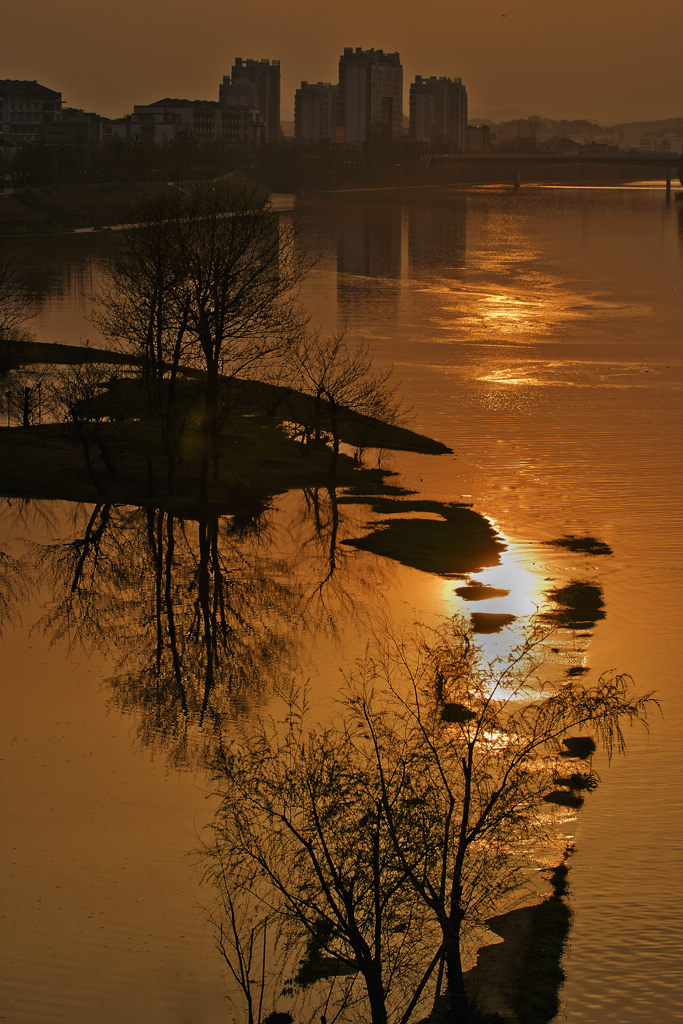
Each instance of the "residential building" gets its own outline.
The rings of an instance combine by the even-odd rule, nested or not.
[[[43,141],[45,127],[60,121],[62,108],[62,94],[43,86],[34,81],[12,80],[0,80],[0,130],[12,141],[18,144],[39,143]]]
[[[319,82],[314,84],[303,81],[295,94],[295,138],[297,142],[310,143],[325,141],[336,142],[337,103],[338,85]]]
[[[263,145],[266,135],[266,127],[259,110],[246,106],[238,106],[222,105],[222,137],[224,142],[231,146],[238,147],[258,148]]]
[[[225,75],[219,89],[219,102],[225,106],[238,106],[258,112],[257,117],[264,125],[264,137],[266,142],[274,143],[280,140],[280,60],[256,59],[236,57],[229,77]]]
[[[343,141],[348,144],[360,144],[373,137],[396,138],[402,134],[403,122],[403,71],[398,52],[386,53],[380,50],[346,47],[340,59],[339,68],[338,122],[343,131]]]
[[[130,119],[129,137],[130,141],[151,145],[165,144],[181,137],[190,138],[200,142],[223,142],[233,146],[257,146],[263,143],[265,127],[257,110],[244,106],[231,106],[211,101],[166,98],[147,105],[136,105]]]
[[[435,77],[425,78],[418,75],[410,88],[410,136],[420,142],[445,144],[452,152],[460,152],[465,150],[467,143],[467,91],[460,78]]]
[[[495,135],[492,135],[490,126],[486,124],[480,125],[467,125],[467,150],[471,152],[479,152],[489,150],[495,141]]]
[[[190,137],[203,141],[212,141],[222,136],[221,106],[216,102],[171,98],[165,98],[146,105],[135,105],[131,116],[130,127],[130,140],[148,145],[156,145],[170,142],[179,137]]]
[[[46,144],[73,146],[100,146],[102,136],[102,119],[100,115],[77,108],[63,107],[60,120],[52,123],[45,124],[43,128],[43,140]]]
[[[102,116],[101,121],[101,136],[103,145],[126,143],[130,141],[132,115],[127,115],[122,117],[112,119]]]

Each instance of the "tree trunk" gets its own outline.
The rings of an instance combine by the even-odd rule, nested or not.
[[[369,1000],[372,1024],[387,1024],[387,1015],[385,1001],[385,994],[381,980],[377,975],[376,971],[373,969],[365,975],[366,984]]]
[[[454,1024],[469,1024],[471,1019],[469,1002],[466,996],[460,946],[461,917],[455,915],[450,919],[444,935],[447,985],[451,1004]]]

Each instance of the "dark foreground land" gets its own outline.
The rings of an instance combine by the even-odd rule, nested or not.
[[[222,380],[223,421],[208,475],[208,491],[200,498],[200,477],[206,442],[203,417],[201,373],[187,369],[172,407],[159,415],[147,414],[145,389],[139,377],[120,375],[122,366],[135,371],[134,359],[109,350],[27,342],[11,342],[15,366],[58,373],[66,367],[91,366],[112,370],[111,382],[93,404],[85,398],[70,412],[37,424],[34,408],[29,423],[3,428],[0,449],[0,486],[4,496],[59,499],[155,505],[186,512],[208,505],[213,512],[242,513],[249,504],[256,509],[273,496],[291,489],[335,485],[375,493],[385,473],[363,468],[357,454],[366,448],[400,450],[436,455],[450,451],[446,446],[414,431],[342,408],[338,410],[338,439],[341,450],[335,459],[325,439],[304,445],[299,438],[316,413],[312,396],[265,382],[234,378]]]

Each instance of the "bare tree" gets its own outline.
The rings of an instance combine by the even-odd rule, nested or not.
[[[257,375],[267,360],[276,357],[299,333],[304,319],[296,298],[296,287],[308,268],[306,259],[294,251],[293,233],[270,208],[264,188],[225,179],[187,191],[178,190],[144,214],[139,231],[132,231],[116,267],[111,287],[100,297],[98,321],[108,336],[140,353],[143,369],[149,379],[169,378],[171,389],[181,360],[203,371],[203,423],[207,454],[211,448],[215,477],[218,471],[218,437],[222,415],[229,406],[229,380],[248,373]],[[206,495],[208,453],[201,470],[202,490]]]
[[[627,675],[605,674],[590,686],[573,677],[550,683],[540,677],[549,630],[533,627],[510,657],[485,663],[464,623],[456,619],[433,631],[420,630],[402,638],[386,629],[351,677],[344,706],[347,718],[360,728],[362,740],[372,743],[375,781],[393,850],[415,894],[432,915],[441,932],[452,1018],[459,1023],[472,1020],[463,977],[463,944],[472,927],[483,922],[506,896],[518,892],[534,848],[529,842],[543,833],[549,821],[546,798],[560,784],[591,789],[597,776],[577,770],[564,778],[560,770],[568,754],[594,751],[593,736],[605,746],[608,755],[625,749],[623,723],[646,724],[648,711],[656,703],[650,695],[632,696],[632,680]],[[592,732],[582,743],[572,742],[572,732]]]
[[[13,264],[7,260],[0,259],[0,341],[11,339],[19,326],[31,317],[31,302],[30,297]]]
[[[304,443],[319,442],[328,433],[332,442],[331,474],[335,471],[338,459],[342,430],[345,424],[350,438],[360,449],[367,440],[367,431],[362,431],[362,416],[380,419],[387,423],[396,423],[400,413],[400,402],[397,397],[397,386],[392,381],[392,369],[377,370],[367,345],[362,342],[355,346],[349,345],[344,332],[325,337],[318,332],[309,332],[301,335],[291,354],[294,386],[314,398],[310,417],[304,428]]]
[[[184,266],[177,253],[175,228],[178,206],[176,194],[170,192],[147,205],[140,215],[139,223],[125,235],[124,244],[113,261],[109,282],[96,297],[94,319],[103,334],[124,351],[135,355],[139,360],[150,412],[159,409],[165,381],[167,403],[172,405],[179,364],[190,351],[190,339],[187,333],[187,309],[182,296]]]
[[[302,962],[299,978],[303,982],[336,977],[341,984],[335,1003],[343,1006],[347,1021],[355,1008],[361,1019],[383,1024],[390,1020],[406,1024],[418,1004],[439,960],[435,954],[425,967],[422,944],[429,935],[429,924],[411,888],[405,884],[405,873],[392,848],[382,801],[368,783],[374,781],[367,771],[367,759],[352,756],[353,738],[340,720],[333,727],[308,730],[306,698],[296,693],[284,696],[284,721],[257,722],[253,731],[222,750],[217,765],[222,788],[222,804],[214,825],[214,863],[206,873],[225,877],[226,860],[230,862],[229,876],[246,890],[262,892],[261,899],[279,926],[287,932],[289,948],[297,948]],[[232,905],[224,903],[224,914],[229,923]],[[358,993],[355,978],[362,978],[362,992]],[[246,869],[249,883],[238,882]]]
[[[117,440],[108,428],[110,409],[102,400],[111,387],[116,375],[111,366],[92,363],[84,363],[80,365],[65,367],[53,374],[46,392],[46,404],[51,412],[57,419],[71,423],[76,437],[81,445],[89,478],[99,491],[103,490],[106,481],[114,479],[118,474],[116,448],[121,442],[121,437]]]
[[[31,404],[30,399],[31,381],[25,377],[21,370],[23,360],[18,342],[30,340],[30,335],[21,329],[23,324],[32,314],[30,296],[14,264],[7,259],[0,259],[0,376],[7,401],[8,424],[11,413],[20,420],[25,428],[30,425],[31,417]]]

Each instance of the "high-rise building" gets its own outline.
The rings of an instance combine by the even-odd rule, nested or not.
[[[410,135],[418,141],[443,143],[456,152],[465,150],[467,143],[467,91],[460,78],[435,77],[425,78],[417,76],[410,88]]]
[[[356,48],[346,47],[339,61],[339,123],[343,130],[343,142],[348,143],[361,143],[372,137],[397,138],[403,133],[403,72],[398,52],[384,54],[382,50]]]
[[[337,107],[338,85],[319,82],[314,84],[303,81],[295,94],[295,138],[297,142],[311,143],[336,140]]]
[[[279,141],[280,137],[280,61],[264,59],[259,60],[236,58],[230,76],[224,76],[223,81],[219,87],[219,102],[223,105],[241,107],[259,112],[260,118],[265,125],[265,141],[271,143]]]

